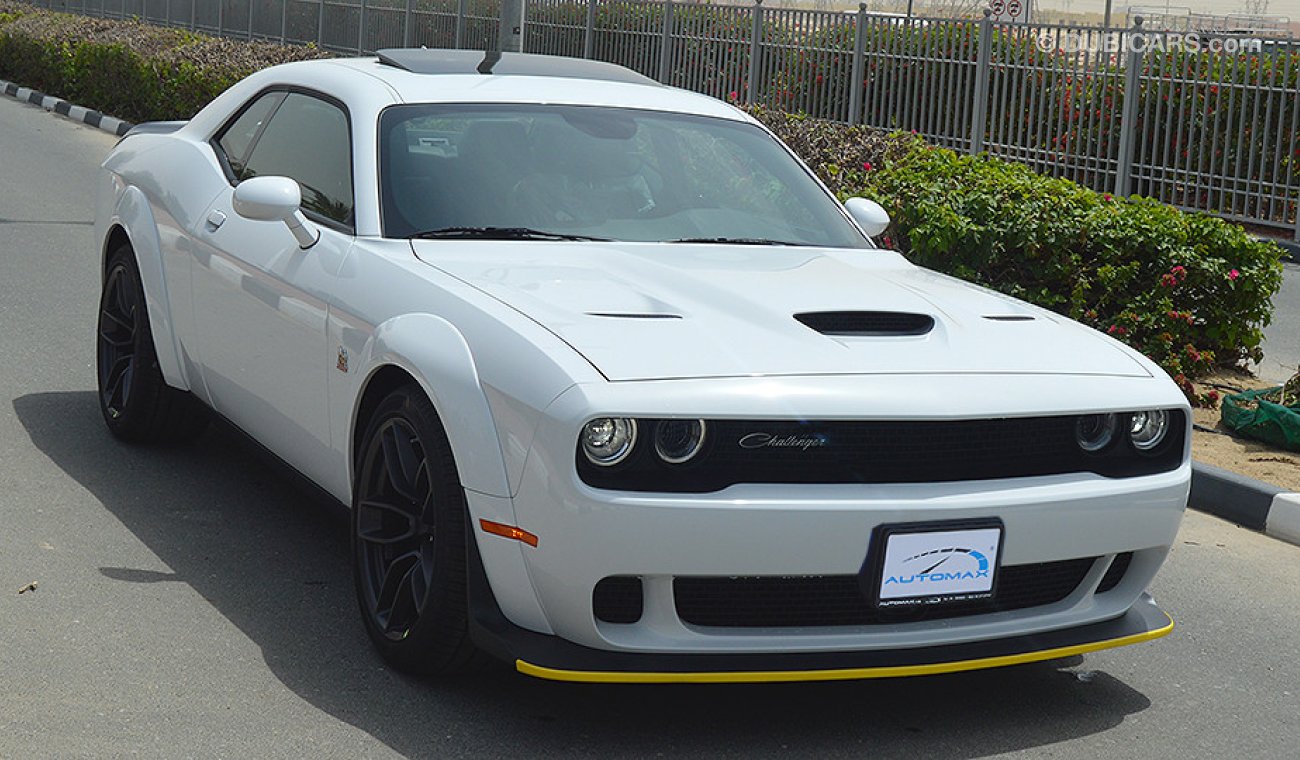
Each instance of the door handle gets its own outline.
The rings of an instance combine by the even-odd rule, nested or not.
[[[208,216],[206,221],[210,231],[215,231],[221,227],[226,220],[226,215],[219,210],[213,210]]]

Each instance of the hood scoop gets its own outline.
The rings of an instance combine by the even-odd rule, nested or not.
[[[875,311],[829,311],[794,314],[795,319],[810,328],[824,335],[844,337],[881,337],[918,336],[928,334],[934,327],[934,320],[930,315],[916,313]]]

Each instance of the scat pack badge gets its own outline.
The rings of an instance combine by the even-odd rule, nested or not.
[[[348,372],[348,353],[345,347],[340,346],[338,349],[336,368],[340,371],[345,373]]]

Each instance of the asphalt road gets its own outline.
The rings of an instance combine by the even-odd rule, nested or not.
[[[1300,370],[1300,263],[1284,263],[1284,284],[1273,300],[1274,309],[1273,322],[1265,329],[1264,358],[1256,369],[1260,378],[1279,383],[1284,382]]]
[[[1179,629],[1162,641],[1052,663],[921,679],[808,685],[614,687],[556,684],[527,679],[504,669],[454,681],[416,680],[393,674],[371,653],[355,611],[348,566],[346,521],[338,509],[297,488],[230,432],[216,428],[193,446],[175,450],[128,448],[109,438],[98,419],[92,367],[97,284],[90,187],[95,167],[114,139],[31,107],[0,100],[0,431],[0,757],[533,757],[757,756],[959,758],[995,756],[1082,758],[1293,757],[1300,730],[1300,549],[1195,513],[1188,513],[1179,542],[1152,591],[1179,621]]]

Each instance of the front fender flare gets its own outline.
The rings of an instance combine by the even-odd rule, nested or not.
[[[447,432],[461,482],[466,489],[492,496],[509,497],[508,479],[495,423],[480,381],[472,352],[460,332],[447,320],[431,314],[417,313],[394,317],[376,328],[363,353],[363,388],[367,387],[377,371],[386,366],[398,366],[415,378],[432,402]],[[354,399],[347,441],[354,441],[358,425],[365,423],[358,419],[363,392]],[[511,522],[515,517],[511,514],[496,515],[491,518]],[[355,467],[354,457],[349,455],[349,467]]]

